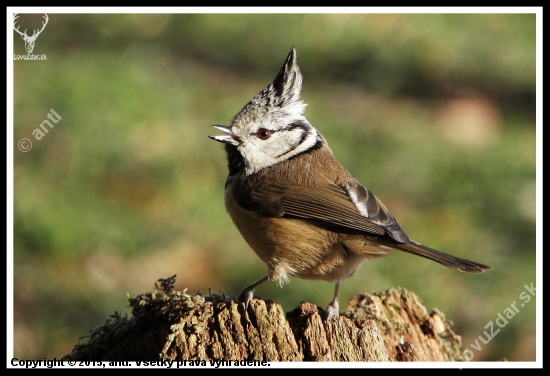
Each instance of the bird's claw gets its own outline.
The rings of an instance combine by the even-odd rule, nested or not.
[[[248,309],[249,304],[252,299],[254,296],[255,291],[254,289],[250,290],[248,290],[245,288],[240,295],[238,300],[245,303],[245,309]]]
[[[327,307],[325,311],[325,319],[327,322],[331,320],[332,317],[338,317],[339,315],[339,306],[338,301],[332,301]]]

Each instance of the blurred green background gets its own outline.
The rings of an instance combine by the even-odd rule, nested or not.
[[[264,275],[267,269],[237,232],[224,209],[223,190],[227,173],[223,146],[206,138],[217,133],[210,124],[229,124],[235,114],[276,76],[291,46],[295,46],[304,80],[302,97],[308,105],[305,115],[325,137],[342,165],[384,202],[412,238],[431,247],[494,267],[483,275],[463,274],[420,258],[396,252],[386,259],[366,263],[354,277],[341,283],[341,307],[355,294],[401,286],[418,294],[425,303],[444,312],[476,360],[535,361],[535,302],[519,299],[526,286],[536,286],[535,249],[536,176],[535,133],[535,14],[57,14],[49,13],[49,23],[36,42],[34,55],[47,54],[47,61],[14,61],[14,356],[21,359],[58,358],[70,352],[80,336],[103,323],[113,311],[128,312],[126,294],[135,295],[152,289],[156,279],[177,274],[177,288],[193,292],[211,289],[237,296],[245,285]],[[305,299],[324,308],[332,298],[332,284],[294,279],[282,289],[272,282],[257,288],[256,295],[280,302],[288,312]],[[487,345],[477,338],[514,302],[520,310]],[[62,119],[39,141],[32,135],[53,108]],[[21,15],[20,24],[41,26],[41,15]],[[14,54],[25,54],[24,41],[14,32]],[[16,146],[21,137],[32,140],[32,149],[24,154]],[[477,340],[481,350],[469,348]]]

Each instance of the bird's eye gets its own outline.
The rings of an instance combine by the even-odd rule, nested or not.
[[[256,134],[258,138],[259,138],[262,140],[267,140],[271,135],[271,131],[267,129],[263,128],[260,128],[257,132]]]

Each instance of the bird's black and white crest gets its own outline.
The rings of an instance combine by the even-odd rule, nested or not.
[[[289,53],[283,66],[274,80],[265,88],[248,102],[238,114],[234,117],[233,122],[239,123],[256,120],[257,117],[267,116],[271,113],[280,112],[278,118],[282,117],[284,118],[301,117],[306,105],[300,99],[303,78],[296,62],[296,52],[293,47]]]
[[[296,51],[292,47],[283,66],[274,80],[258,94],[251,99],[233,119],[229,129],[218,128],[229,134],[234,142],[226,143],[229,158],[242,158],[245,167],[244,172],[248,175],[314,148],[322,142],[322,137],[302,114],[306,105],[300,99],[300,93],[302,85],[302,76],[296,61]],[[241,156],[235,156],[235,147]]]

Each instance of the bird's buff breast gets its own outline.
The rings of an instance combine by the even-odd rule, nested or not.
[[[225,201],[227,211],[244,239],[260,258],[267,264],[269,279],[276,280],[280,283],[286,282],[292,276],[304,279],[323,280],[334,282],[350,277],[356,272],[364,261],[371,257],[363,252],[356,252],[343,244],[353,239],[342,239],[340,234],[325,229],[304,220],[293,218],[271,217],[244,209],[226,193]]]

